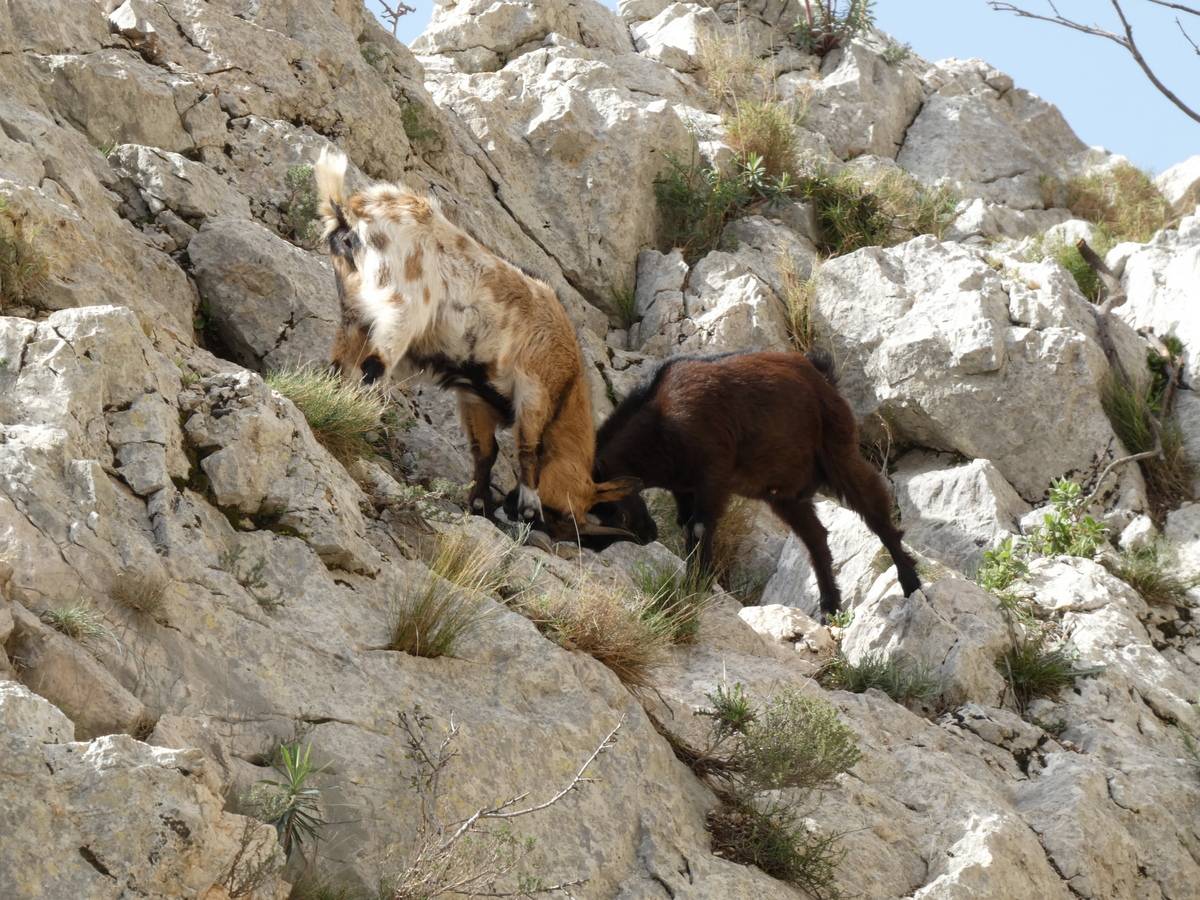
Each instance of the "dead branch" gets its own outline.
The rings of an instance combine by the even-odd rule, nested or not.
[[[1080,239],[1076,246],[1084,260],[1100,279],[1102,286],[1102,302],[1092,307],[1099,340],[1109,365],[1113,368],[1124,385],[1130,385],[1130,378],[1116,350],[1109,327],[1109,316],[1112,310],[1126,302],[1127,296],[1120,282],[1099,256],[1090,246],[1085,239]]]
[[[399,21],[403,16],[416,12],[416,8],[402,2],[386,2],[386,0],[379,0],[379,3],[383,10],[381,17],[391,24],[393,37],[397,33]]]
[[[1190,35],[1186,30],[1178,17],[1176,17],[1175,21],[1180,31],[1184,38],[1189,44],[1197,55],[1200,56],[1200,46]]]
[[[1190,107],[1162,81],[1148,63],[1134,37],[1133,28],[1119,0],[1109,0],[1122,24],[1122,33],[1107,30],[1095,24],[1089,25],[1063,16],[1053,2],[1049,2],[1053,15],[1035,13],[1009,2],[998,0],[987,0],[994,11],[1011,13],[1019,17],[1042,21],[1114,42],[1126,50],[1158,91],[1187,116],[1200,123],[1200,113]],[[1162,0],[1149,0],[1157,5],[1175,8],[1190,14],[1200,14],[1196,9],[1179,4],[1169,3]]]
[[[1148,0],[1152,4],[1180,11],[1192,15],[1200,17],[1200,8],[1195,8],[1182,4],[1174,2],[1169,2],[1169,0]]]

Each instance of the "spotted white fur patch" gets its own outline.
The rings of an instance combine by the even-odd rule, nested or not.
[[[692,535],[697,540],[701,540],[705,533],[705,526],[701,523],[695,523],[692,527]]]
[[[485,503],[483,499],[478,497],[473,500],[472,505],[473,509],[477,511],[483,511],[485,507]]]

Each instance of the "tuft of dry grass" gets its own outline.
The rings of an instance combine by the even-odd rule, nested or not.
[[[698,634],[702,615],[712,603],[713,578],[700,572],[696,567],[678,568],[673,565],[661,568],[644,566],[636,573],[637,585],[645,601],[642,615],[661,618],[669,628],[674,643],[692,643]]]
[[[629,689],[638,690],[650,687],[654,672],[667,663],[667,649],[674,643],[679,625],[678,620],[655,609],[646,599],[628,591],[588,579],[575,586],[548,593],[520,598],[516,608],[534,623],[542,632],[565,648],[587,653],[609,668]]]
[[[727,141],[739,158],[746,159],[756,156],[761,159],[765,175],[774,178],[786,177],[794,183],[797,173],[797,151],[794,132],[797,118],[789,104],[767,101],[739,101],[731,114],[726,116],[724,120]]]
[[[351,383],[332,373],[308,368],[292,368],[269,372],[265,378],[267,385],[290,400],[304,415],[315,437],[335,456],[344,461],[370,454],[369,434],[380,428],[388,404],[386,396],[377,388]]]
[[[1121,163],[1107,170],[1071,179],[1065,184],[1065,205],[1075,216],[1104,226],[1118,242],[1127,241],[1145,242],[1168,224],[1171,218],[1171,207],[1148,174],[1130,164]]]
[[[119,573],[114,580],[110,593],[111,598],[116,602],[140,614],[157,619],[163,614],[166,595],[171,581],[157,572],[139,572],[131,570],[126,570]]]
[[[794,259],[790,256],[785,254],[780,257],[779,267],[784,289],[783,299],[787,314],[789,337],[798,351],[805,352],[812,350],[815,344],[815,330],[811,312],[819,275],[819,264],[815,263],[808,279],[801,278],[796,270]]]
[[[26,304],[33,300],[34,296],[46,281],[49,269],[47,257],[33,243],[36,231],[26,231],[21,220],[9,211],[6,199],[0,196],[0,307]]]
[[[704,84],[711,96],[718,101],[733,107],[740,99],[755,97],[756,82],[764,78],[764,62],[751,51],[748,38],[740,28],[731,36],[709,33],[702,35],[698,41],[697,60],[702,72]]]
[[[511,550],[494,547],[483,547],[460,532],[448,532],[438,536],[429,562],[430,573],[418,590],[396,600],[393,605],[393,627],[388,649],[428,658],[452,655],[459,641],[492,614],[487,597],[496,593],[506,582]]]

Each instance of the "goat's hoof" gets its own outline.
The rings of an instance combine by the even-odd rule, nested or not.
[[[543,509],[538,492],[521,484],[518,495],[518,514],[521,520],[528,522],[538,521],[542,519]]]

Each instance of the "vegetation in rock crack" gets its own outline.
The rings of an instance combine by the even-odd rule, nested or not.
[[[815,348],[815,329],[811,312],[819,276],[819,264],[815,263],[808,278],[802,278],[796,270],[794,259],[789,255],[783,254],[780,259],[778,267],[784,290],[782,298],[784,302],[787,316],[789,336],[796,349],[802,352],[807,352]]]
[[[1142,391],[1111,372],[1101,387],[1101,403],[1116,435],[1129,453],[1137,454],[1154,450],[1161,436],[1161,454],[1141,461],[1151,510],[1159,517],[1192,497],[1194,469],[1184,447],[1182,430],[1173,416],[1162,417],[1163,393],[1166,387],[1161,370],[1155,368],[1164,364],[1164,360],[1156,354],[1151,354],[1150,361],[1153,378],[1150,387]],[[1173,337],[1164,342],[1173,358],[1172,363],[1182,352],[1182,345]]]
[[[898,703],[905,704],[930,700],[941,691],[941,682],[935,670],[927,664],[898,653],[887,654],[882,651],[875,651],[865,654],[854,664],[841,654],[829,663],[819,679],[825,687],[860,693],[872,688],[881,690]]]
[[[908,59],[912,53],[912,48],[910,44],[906,43],[900,43],[893,40],[889,40],[886,45],[880,57],[890,65],[896,65]]]
[[[1052,508],[1050,512],[1044,515],[1042,522],[1026,539],[1027,546],[1035,553],[1044,556],[1074,556],[1092,559],[1106,541],[1108,534],[1107,528],[1086,511],[1086,499],[1079,484],[1067,479],[1058,479],[1051,486],[1049,497]]]
[[[401,105],[401,125],[411,144],[421,144],[434,140],[439,136],[437,130],[426,124],[427,116],[423,106],[415,101],[407,100]]]
[[[755,157],[761,160],[764,173],[768,178],[796,180],[797,154],[794,132],[798,116],[789,103],[747,100],[738,102],[732,113],[725,116],[724,121],[726,140],[740,160]]]
[[[38,291],[45,283],[49,269],[48,258],[35,246],[36,232],[25,228],[20,218],[10,212],[5,197],[0,197],[0,308],[27,304],[34,300]]]
[[[425,900],[442,896],[495,897],[528,897],[551,894],[570,894],[570,888],[583,883],[580,879],[549,880],[527,868],[535,842],[516,833],[510,822],[546,810],[593,781],[588,772],[599,757],[615,746],[623,719],[607,733],[565,786],[544,801],[526,803],[528,793],[479,807],[459,820],[445,819],[445,786],[453,781],[449,776],[460,728],[452,721],[440,736],[433,733],[433,718],[418,709],[399,713],[399,724],[406,736],[407,758],[416,768],[410,782],[416,797],[416,836],[401,860],[381,881],[380,900]]]
[[[1031,261],[1052,259],[1068,271],[1085,297],[1094,302],[1101,301],[1103,286],[1097,273],[1086,261],[1076,245],[1067,243],[1061,238],[1047,240],[1044,233],[1034,241],[1026,256]],[[1089,242],[1093,249],[1100,257],[1104,257],[1114,244],[1113,238],[1104,226],[1098,226]]]
[[[792,805],[776,798],[756,804],[732,802],[722,804],[709,813],[706,823],[711,836],[713,853],[736,863],[756,866],[768,875],[799,886],[818,900],[833,900],[843,896],[836,885],[836,875],[847,853],[838,847],[839,835],[822,833],[808,827],[802,814]]]
[[[728,106],[733,106],[740,100],[754,98],[763,92],[756,90],[756,84],[768,82],[767,71],[769,63],[758,57],[751,49],[749,38],[740,23],[732,32],[703,32],[698,40],[696,59],[707,91],[716,100]]]
[[[225,892],[222,896],[235,900],[253,900],[264,895],[264,888],[276,883],[278,872],[276,856],[280,848],[276,836],[263,837],[261,824],[252,817],[245,819],[239,835],[237,847],[220,883]]]
[[[395,600],[392,612],[393,626],[388,648],[415,656],[434,658],[453,655],[458,643],[492,613],[487,595],[495,594],[506,581],[510,550],[475,542],[461,532],[451,531],[438,536],[429,563],[430,572],[417,590],[405,594]]]
[[[680,625],[674,617],[653,611],[646,599],[634,592],[588,579],[573,587],[540,594],[524,595],[515,602],[514,607],[533,622],[541,632],[566,648],[587,653],[609,668],[629,688],[636,690],[649,688],[654,672],[668,662],[667,651],[674,642]]]
[[[379,428],[389,402],[380,390],[348,382],[334,373],[304,368],[276,370],[267,374],[266,384],[291,400],[305,417],[316,438],[335,456],[344,461],[370,454],[370,434]]]
[[[87,601],[77,601],[61,607],[48,608],[41,615],[41,620],[57,631],[77,641],[86,641],[93,638],[102,638],[110,636],[111,632],[98,610]]]
[[[794,32],[795,40],[800,49],[823,57],[848,42],[857,35],[869,29],[874,24],[874,0],[804,0],[803,8],[796,22]]]
[[[1149,604],[1163,606],[1182,606],[1186,604],[1186,593],[1191,584],[1174,573],[1176,561],[1174,551],[1161,540],[1136,549],[1122,551],[1116,558],[1102,560],[1105,567],[1114,575],[1127,583]]]
[[[997,667],[1006,680],[1019,710],[1024,711],[1032,700],[1039,697],[1054,697],[1062,690],[1073,685],[1078,678],[1095,675],[1102,671],[1102,667],[1078,667],[1078,653],[1067,644],[1054,641],[1047,632],[1038,630],[1031,634],[1015,635],[1012,645],[997,661]]]
[[[306,247],[314,245],[320,235],[319,200],[315,183],[313,169],[311,165],[295,165],[286,170],[284,181],[288,194],[284,204],[284,220],[290,236],[296,243]]]
[[[698,712],[712,720],[710,742],[705,748],[693,748],[658,724],[678,756],[711,786],[723,803],[707,818],[715,853],[733,861],[762,868],[766,873],[800,886],[817,897],[838,897],[835,878],[842,855],[837,846],[838,835],[821,834],[803,824],[805,806],[820,788],[855,765],[860,757],[854,733],[842,723],[830,704],[789,687],[779,691],[760,709],[751,702],[741,685],[721,685],[707,696],[711,707]]]
[[[713,576],[702,573],[697,567],[657,566],[643,565],[637,570],[635,580],[644,600],[641,610],[643,616],[662,620],[669,629],[673,643],[692,643],[698,635],[702,613],[712,604]]]
[[[995,547],[984,552],[982,561],[976,573],[975,580],[981,587],[994,592],[1006,591],[1013,583],[1027,572],[1027,565],[1023,553],[1023,547],[1011,536],[1006,538]]]
[[[169,579],[154,571],[142,572],[131,570],[126,570],[119,573],[114,580],[109,596],[116,602],[125,607],[145,616],[156,619],[162,617],[167,591],[170,585]]]
[[[849,627],[854,622],[854,611],[851,609],[842,609],[828,617],[828,624],[832,627],[844,629]]]
[[[755,508],[753,502],[741,497],[733,497],[717,524],[714,541],[713,564],[714,581],[729,585],[732,592],[739,565],[754,526]],[[648,491],[646,495],[648,507],[658,527],[660,542],[680,558],[687,558],[686,539],[683,529],[677,521],[677,511],[673,498],[667,491]]]
[[[1148,241],[1155,233],[1168,225],[1171,219],[1171,206],[1148,174],[1128,163],[1122,162],[1104,170],[1073,178],[1054,190],[1054,199],[1067,208],[1077,217],[1102,226],[1115,243],[1130,241],[1141,243]]]
[[[313,766],[311,743],[303,746],[298,743],[282,743],[277,748],[274,766],[280,778],[261,780],[251,787],[243,799],[243,807],[247,814],[275,827],[285,854],[290,856],[293,848],[301,850],[306,843],[314,843],[319,839],[322,828],[327,824],[322,815],[321,790],[312,783],[325,767]]]
[[[245,550],[241,545],[223,550],[218,560],[219,568],[229,573],[249,593],[264,612],[273,613],[285,605],[281,588],[272,589],[270,582],[265,575],[268,559],[264,556],[260,556],[248,565],[243,565]]]
[[[610,291],[610,303],[612,310],[615,314],[620,328],[627,330],[637,321],[636,294],[632,287],[622,287],[614,286]]]

